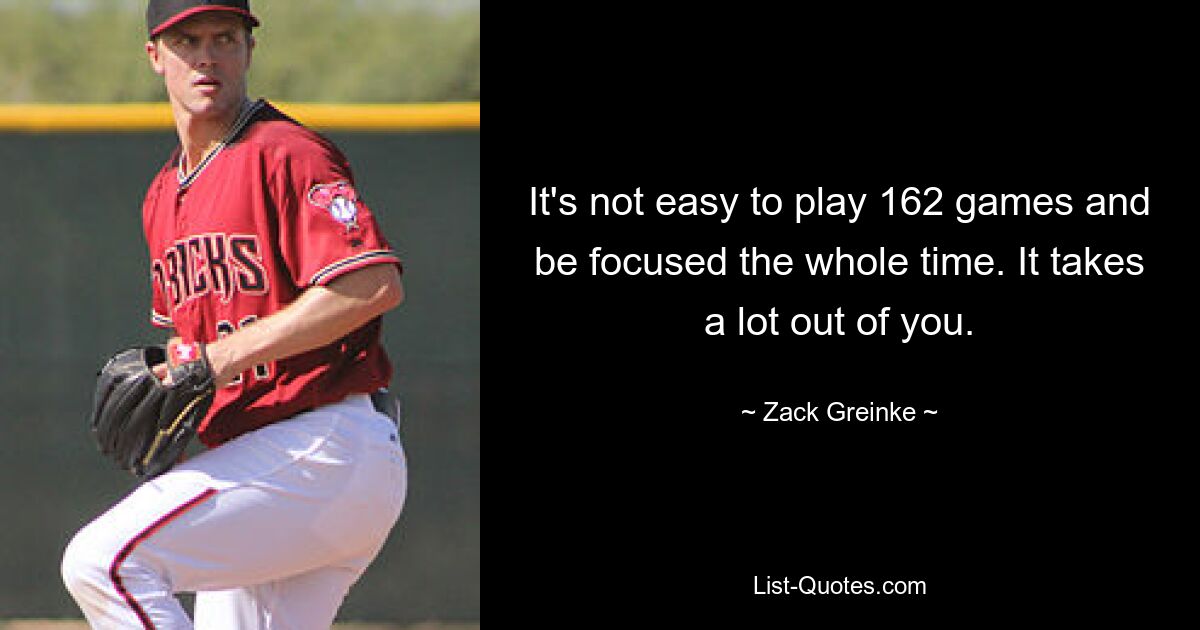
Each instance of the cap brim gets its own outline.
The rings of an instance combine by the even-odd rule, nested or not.
[[[239,8],[213,5],[207,5],[203,6],[197,6],[181,12],[159,25],[150,33],[150,37],[153,38],[175,25],[199,13],[215,11],[231,12],[240,15],[249,21],[253,27],[258,27],[260,24],[259,20],[250,12]]]

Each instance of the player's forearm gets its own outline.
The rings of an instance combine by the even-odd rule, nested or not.
[[[403,299],[403,290],[396,268],[390,265],[375,265],[349,273],[326,286],[309,287],[292,305],[208,346],[208,355],[216,374],[218,387],[225,385],[239,374],[255,365],[293,356],[328,344],[346,335],[399,304]]]

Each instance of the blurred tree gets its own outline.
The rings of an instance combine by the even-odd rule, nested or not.
[[[250,76],[250,93],[278,100],[326,102],[400,102],[480,99],[480,17],[477,0],[290,0],[286,2],[259,2],[253,6],[264,25],[257,31],[258,45]],[[156,101],[166,98],[161,83],[148,67],[141,44],[145,38],[142,0],[0,0],[0,102],[101,102]]]

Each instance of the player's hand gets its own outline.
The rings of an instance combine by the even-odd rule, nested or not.
[[[170,386],[172,381],[171,380],[170,372],[166,363],[161,363],[153,366],[152,370],[153,374],[161,381],[164,386]]]
[[[169,339],[166,345],[167,350],[168,362],[153,366],[152,373],[161,381],[164,386],[169,386],[173,383],[170,374],[169,364],[171,355],[170,351],[176,345],[182,342],[182,338],[178,336],[174,336]]]

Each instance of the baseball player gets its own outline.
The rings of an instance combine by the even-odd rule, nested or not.
[[[197,431],[207,450],[145,483],[78,533],[65,551],[62,568],[65,584],[93,628],[329,629],[347,592],[377,554],[401,512],[406,492],[406,465],[394,420],[377,409],[372,399],[391,379],[391,365],[380,344],[381,315],[403,301],[399,261],[357,190],[347,160],[335,146],[263,102],[247,99],[246,78],[255,44],[251,29],[260,24],[245,0],[150,0],[147,11],[149,61],[166,86],[180,145],[151,183],[143,205],[143,224],[151,262],[153,325],[173,330],[166,354],[172,363],[206,357],[217,392]],[[174,593],[196,592],[194,626]]]

